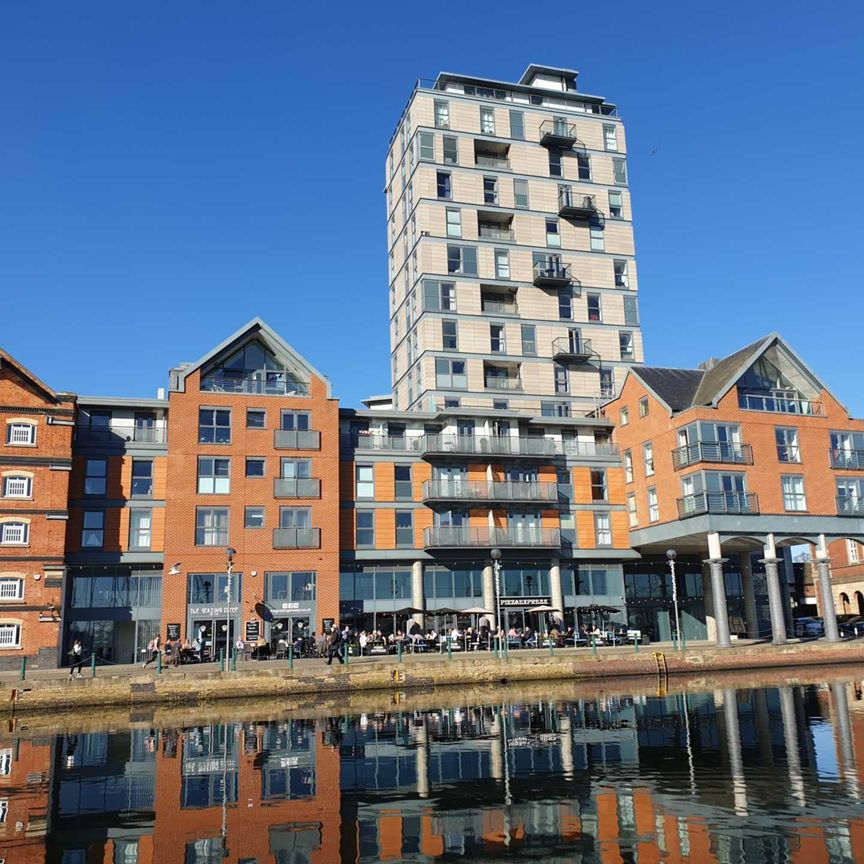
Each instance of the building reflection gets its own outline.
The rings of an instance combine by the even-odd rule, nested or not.
[[[497,860],[509,854],[546,862],[790,862],[812,864],[864,861],[864,809],[860,799],[864,770],[864,701],[860,685],[834,684],[817,687],[600,697],[569,702],[507,703],[333,717],[161,728],[135,723],[124,729],[39,738],[22,729],[0,746],[0,856],[6,864],[216,864],[301,864],[319,862],[429,861],[442,858]]]

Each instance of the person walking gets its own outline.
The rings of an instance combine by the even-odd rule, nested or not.
[[[344,660],[342,656],[343,636],[342,631],[335,625],[327,640],[327,665],[332,665],[332,661],[334,657],[338,660],[340,664],[344,664]]]
[[[77,678],[82,678],[81,670],[83,663],[83,647],[79,638],[75,638],[69,652],[70,656],[70,661],[69,680],[73,679],[73,673],[77,671]]]
[[[159,656],[161,652],[161,638],[158,633],[147,645],[148,655],[148,659],[144,662],[143,667],[146,668],[151,663],[155,661]]]

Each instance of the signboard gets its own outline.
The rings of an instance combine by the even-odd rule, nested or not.
[[[332,633],[333,628],[335,623],[335,619],[331,618],[323,618],[322,623],[323,627],[322,627],[324,635]]]
[[[166,626],[166,640],[176,640],[180,639],[181,629],[180,623],[168,623]]]
[[[308,616],[313,614],[313,605],[307,601],[282,601],[282,602],[270,604],[272,610],[275,616],[280,612],[289,613],[293,616]]]
[[[500,604],[502,608],[511,609],[526,609],[542,605],[551,606],[551,596],[502,596],[500,599]]]
[[[248,643],[257,642],[260,635],[260,621],[257,620],[245,621],[245,632],[244,641]]]
[[[187,610],[188,614],[192,616],[199,616],[215,618],[224,618],[229,615],[234,616],[240,613],[240,605],[232,605],[229,607],[222,605],[206,605],[202,606],[194,605],[188,605]]]

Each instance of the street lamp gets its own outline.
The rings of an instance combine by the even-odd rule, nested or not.
[[[233,559],[236,552],[235,548],[228,547],[225,551],[227,561],[226,562],[227,579],[226,590],[226,657],[229,656],[232,644],[232,636],[230,626],[232,591],[232,583]],[[215,650],[215,638],[214,640],[214,652]]]
[[[675,618],[676,636],[675,640],[677,649],[681,651],[682,645],[682,637],[680,625],[679,603],[675,565],[675,561],[677,557],[677,552],[673,549],[667,549],[666,554],[670,569],[672,580],[672,592]]]
[[[494,573],[496,602],[496,620],[499,633],[502,629],[501,612],[501,595],[500,574],[501,566],[500,561],[502,554],[501,550],[496,547],[491,550],[490,555],[492,559],[492,564]]]

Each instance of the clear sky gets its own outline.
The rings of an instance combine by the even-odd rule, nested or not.
[[[0,4],[0,344],[53,387],[89,394],[150,396],[167,383],[168,366],[200,356],[256,314],[261,316],[332,380],[335,394],[349,407],[371,393],[390,392],[383,156],[415,78],[445,70],[514,81],[531,61],[580,69],[579,88],[617,102],[627,128],[647,363],[685,366],[729,352],[774,329],[783,333],[857,416],[864,416],[861,362],[864,87],[864,11],[858,2],[586,3],[482,2],[191,2],[57,2]]]

